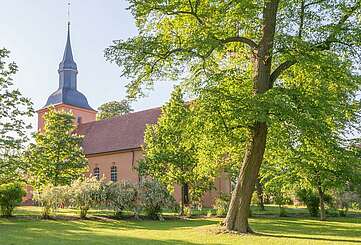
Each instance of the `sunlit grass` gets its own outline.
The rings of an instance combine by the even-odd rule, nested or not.
[[[218,234],[218,225],[221,219],[201,217],[186,220],[180,219],[173,219],[162,221],[143,220],[139,221],[131,219],[125,220],[114,220],[109,218],[113,213],[108,210],[90,210],[88,220],[81,220],[77,218],[77,211],[70,209],[60,209],[57,213],[58,217],[53,220],[44,220],[38,219],[41,209],[37,207],[19,207],[15,213],[17,217],[8,219],[0,219],[0,245],[21,244],[122,244],[252,244],[344,244],[361,243],[361,218],[330,218],[325,222],[307,217],[292,217],[280,218],[276,216],[277,212],[277,207],[267,207],[266,211],[260,211],[255,207],[253,212],[255,216],[249,220],[257,235],[249,235],[245,236],[225,234]],[[286,210],[290,214],[307,214],[306,210],[300,208],[290,209]]]

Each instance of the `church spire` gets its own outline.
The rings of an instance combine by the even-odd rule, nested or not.
[[[72,69],[76,70],[77,68],[77,66],[73,58],[72,50],[71,46],[70,37],[70,22],[68,22],[67,39],[65,48],[63,58],[59,66],[59,69]]]
[[[74,60],[71,46],[70,35],[70,23],[68,20],[67,33],[67,38],[63,58],[60,63],[58,71],[59,75],[59,87],[57,91],[50,95],[45,106],[48,107],[49,105],[62,104],[72,105],[73,106],[90,110],[94,110],[89,106],[87,99],[82,93],[77,90],[77,75],[78,71],[77,69],[77,65]]]
[[[77,72],[78,74],[77,66],[73,58],[73,57],[70,38],[70,22],[68,22],[67,39],[65,48],[63,58],[59,65],[59,87],[61,88],[65,88],[76,89],[77,87]]]

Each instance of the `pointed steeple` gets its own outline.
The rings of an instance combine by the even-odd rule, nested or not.
[[[58,71],[59,73],[59,87],[61,87],[75,89],[77,88],[77,72],[78,74],[77,66],[73,58],[72,50],[71,46],[70,37],[70,22],[68,22],[67,39],[63,57],[62,61],[60,62]]]
[[[77,90],[77,73],[78,75],[77,65],[74,60],[71,46],[70,37],[70,22],[68,22],[67,34],[67,38],[64,52],[62,61],[60,62],[58,71],[59,75],[59,88],[49,97],[45,106],[46,107],[50,105],[61,104],[65,104],[90,110],[94,110],[89,106],[87,99],[82,93]]]
[[[70,37],[70,22],[68,22],[67,39],[65,48],[63,58],[59,65],[59,70],[68,69],[70,69],[77,70],[77,66],[73,58],[72,50],[71,46]]]

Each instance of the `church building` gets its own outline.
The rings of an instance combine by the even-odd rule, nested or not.
[[[68,30],[66,44],[63,58],[59,65],[59,88],[53,93],[49,97],[44,107],[38,110],[38,130],[42,130],[44,126],[44,121],[43,117],[51,105],[57,110],[70,111],[75,117],[77,128],[77,133],[84,136],[82,146],[89,165],[89,174],[99,178],[103,176],[112,181],[129,181],[133,183],[138,183],[142,180],[136,169],[138,161],[143,158],[142,145],[144,142],[144,132],[147,124],[155,124],[161,114],[161,107],[126,114],[110,119],[96,121],[96,111],[89,104],[85,95],[78,91],[77,84],[77,77],[78,69],[73,57],[70,39],[70,23],[68,23]],[[206,192],[203,198],[203,205],[209,207],[213,205],[214,199],[222,193],[230,193],[231,189],[231,183],[228,177],[224,174],[216,179],[213,190]],[[180,188],[176,186],[174,194],[177,201],[181,200]]]

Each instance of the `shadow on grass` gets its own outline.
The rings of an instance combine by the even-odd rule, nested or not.
[[[255,235],[260,236],[278,238],[285,238],[289,239],[290,238],[294,239],[307,240],[324,241],[336,242],[351,243],[361,243],[361,240],[354,240],[336,239],[329,238],[313,237],[303,237],[287,235],[266,234],[264,233],[255,233]]]
[[[40,220],[35,222],[28,220],[8,220],[0,219],[0,245],[7,245],[30,244],[97,244],[158,244],[162,245],[175,244],[185,245],[186,244],[194,245],[200,243],[194,243],[183,240],[183,236],[167,237],[167,231],[163,235],[159,235],[160,233],[149,231],[141,231],[143,230],[176,230],[177,228],[201,226],[216,223],[205,220],[204,221],[196,220],[187,220],[183,222],[178,220],[177,223],[171,221],[159,222],[161,221],[117,222],[81,221]],[[138,232],[136,229],[142,229]],[[220,242],[215,245],[220,245]]]
[[[252,224],[258,235],[273,237],[303,239],[318,240],[344,242],[361,242],[361,237],[360,222],[355,219],[333,219],[326,221],[320,221],[315,219],[283,218],[274,219],[258,218]]]

